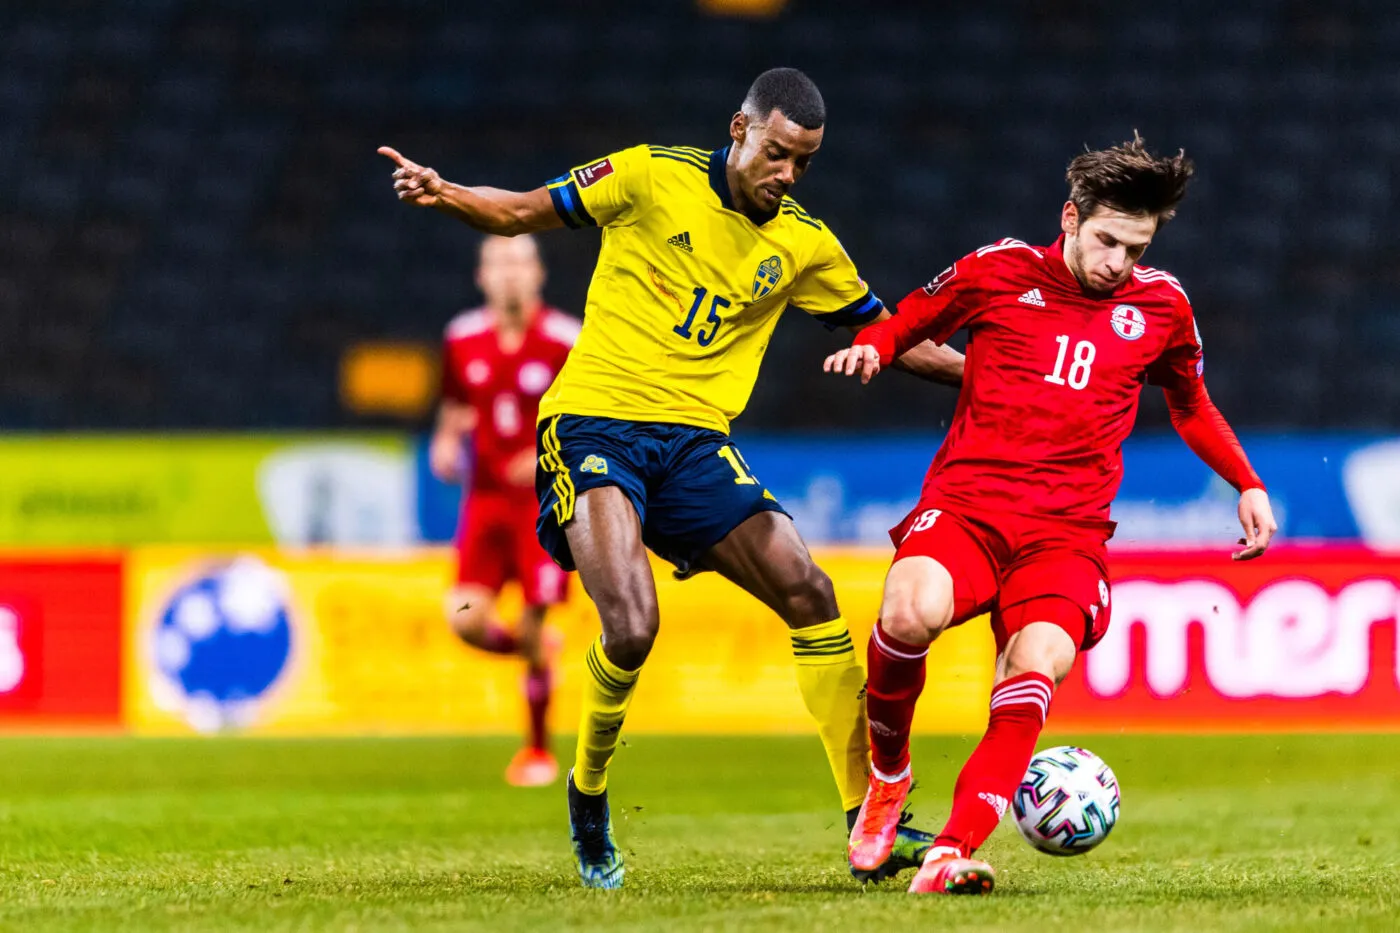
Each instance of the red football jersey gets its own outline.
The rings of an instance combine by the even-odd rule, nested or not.
[[[534,451],[539,401],[562,367],[580,329],[579,320],[546,306],[537,312],[526,331],[519,349],[509,354],[502,350],[490,310],[482,308],[461,313],[446,327],[443,367],[443,397],[475,408],[478,424],[472,435],[472,489],[482,491],[533,490],[533,486],[512,486],[507,477],[507,465],[524,451]]]
[[[1034,247],[1009,238],[971,253],[898,304],[898,315],[861,332],[855,341],[878,347],[883,367],[927,337],[941,344],[962,327],[969,331],[964,379],[954,419],[925,479],[921,506],[1050,516],[1091,525],[1105,524],[1122,475],[1121,445],[1133,426],[1144,381],[1170,388],[1186,388],[1202,378],[1202,347],[1188,298],[1176,279],[1165,272],[1138,265],[1127,283],[1110,295],[1085,292],[1064,262],[1062,238],[1050,247]]]

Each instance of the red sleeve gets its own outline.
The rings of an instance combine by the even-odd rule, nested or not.
[[[1253,469],[1237,437],[1207,393],[1203,378],[1203,360],[1200,336],[1189,305],[1183,303],[1183,311],[1174,341],[1148,369],[1149,381],[1162,386],[1174,428],[1197,456],[1238,491],[1254,488],[1265,489],[1264,485]]]
[[[1192,388],[1168,388],[1164,390],[1174,427],[1193,452],[1214,471],[1240,492],[1253,488],[1265,489],[1263,482],[1255,472],[1236,436],[1206,391],[1203,382],[1197,381]]]
[[[441,383],[441,397],[443,401],[451,401],[470,406],[471,402],[463,377],[462,366],[455,353],[453,343],[449,341],[444,343],[442,362]]]
[[[968,323],[980,308],[978,277],[978,256],[971,254],[946,269],[925,286],[912,292],[900,301],[893,316],[859,331],[853,344],[868,344],[878,349],[882,367],[888,366],[896,359],[926,339],[938,344],[945,343],[951,335]]]
[[[1148,381],[1165,389],[1178,388],[1185,389],[1203,380],[1203,354],[1200,334],[1190,305],[1183,296],[1177,303],[1176,327],[1171,340],[1161,355],[1148,367],[1147,374]]]

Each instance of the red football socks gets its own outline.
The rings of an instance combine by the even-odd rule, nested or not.
[[[503,654],[519,654],[520,644],[516,636],[502,626],[496,623],[486,623],[479,639],[473,644],[482,650],[492,653]]]
[[[964,857],[970,857],[996,828],[1025,772],[1046,718],[1054,687],[1050,679],[1039,673],[1031,672],[1011,677],[993,690],[991,698],[989,723],[983,738],[963,768],[955,785],[952,812],[935,845],[956,847]]]
[[[548,666],[537,668],[531,667],[526,674],[525,689],[530,721],[530,747],[537,750],[548,750],[548,742],[546,723],[546,717],[552,689],[552,674]]]
[[[868,681],[867,686],[867,703],[873,767],[882,774],[891,777],[900,775],[910,765],[909,740],[915,706],[925,683],[927,646],[922,647],[905,644],[883,631],[877,622],[867,646]]]

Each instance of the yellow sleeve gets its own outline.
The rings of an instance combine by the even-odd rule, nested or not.
[[[646,145],[623,150],[573,169],[568,173],[549,182],[547,186],[555,208],[567,227],[574,229],[591,226],[604,226],[628,222],[650,197],[650,159]]]
[[[811,262],[802,270],[789,296],[789,306],[804,311],[831,329],[846,326],[859,326],[876,318],[885,310],[885,306],[860,277],[852,261],[834,235],[824,227],[820,231],[821,242]]]

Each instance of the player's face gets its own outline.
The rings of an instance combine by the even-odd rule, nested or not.
[[[1150,214],[1128,214],[1099,205],[1088,217],[1081,217],[1073,202],[1066,202],[1060,216],[1060,227],[1064,232],[1064,259],[1076,279],[1091,291],[1112,291],[1128,280],[1156,232],[1156,218]]]
[[[526,235],[511,238],[491,236],[482,242],[477,277],[477,283],[490,307],[509,314],[522,314],[534,308],[540,301],[545,275],[534,238]]]
[[[735,196],[761,214],[771,214],[778,210],[782,198],[796,181],[806,173],[812,157],[821,146],[824,128],[807,129],[792,121],[776,109],[760,122],[741,112],[735,115],[731,124],[739,186]]]
[[[1065,260],[1071,271],[1085,287],[1092,291],[1107,292],[1118,288],[1130,278],[1133,268],[1151,242],[1158,224],[1156,216],[1146,214],[1129,214],[1099,206],[1087,217],[1081,217],[1076,206],[1068,201],[1062,211],[1062,228],[1065,234]]]

